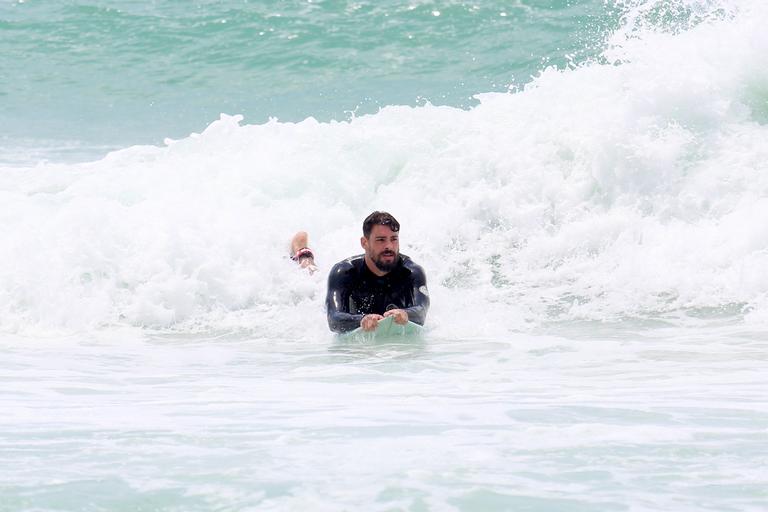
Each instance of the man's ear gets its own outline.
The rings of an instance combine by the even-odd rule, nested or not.
[[[363,236],[360,240],[361,246],[364,250],[368,250],[367,249],[368,242],[367,239]]]

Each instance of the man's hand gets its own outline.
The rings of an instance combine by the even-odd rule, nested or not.
[[[394,322],[401,325],[405,325],[409,319],[408,314],[405,310],[399,309],[395,309],[384,312],[384,317],[390,317],[390,316],[394,317]]]
[[[380,321],[384,318],[382,315],[374,314],[369,314],[364,316],[361,320],[360,324],[361,328],[365,331],[371,331],[375,330],[377,326],[379,321]]]

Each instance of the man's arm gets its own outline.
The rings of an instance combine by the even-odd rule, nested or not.
[[[348,273],[350,269],[350,264],[346,262],[342,262],[335,265],[330,272],[328,280],[328,287],[326,299],[327,319],[330,330],[339,333],[349,332],[355,329],[361,325],[361,321],[364,315],[360,314],[353,314],[348,311],[349,305],[349,282]]]
[[[430,304],[429,294],[427,287],[425,274],[421,266],[414,263],[410,266],[413,291],[414,305],[404,309],[408,315],[408,320],[420,325],[424,324]]]

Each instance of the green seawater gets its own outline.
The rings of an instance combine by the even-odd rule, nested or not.
[[[768,501],[768,228],[768,93],[768,4],[763,0],[424,1],[292,2],[0,0],[0,512],[339,512],[606,512],[765,512]],[[402,224],[401,249],[426,269],[431,305],[422,337],[410,339],[339,338],[328,330],[324,306],[328,274],[334,263],[360,251],[360,223],[375,208],[393,212]],[[297,229],[307,230],[320,272],[307,276],[288,259],[288,242]]]
[[[383,106],[433,104],[468,108],[477,103],[473,94],[519,88],[546,66],[564,67],[593,57],[601,51],[605,35],[618,24],[619,11],[601,0],[434,1],[213,1],[108,1],[66,0],[57,2],[21,1],[0,3],[0,147],[7,153],[18,147],[55,159],[94,156],[105,150],[143,143],[160,144],[165,137],[178,138],[200,131],[222,113],[245,115],[245,123],[261,123],[272,117],[285,121],[343,119],[374,112]]]

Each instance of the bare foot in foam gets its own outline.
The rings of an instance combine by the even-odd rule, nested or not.
[[[298,231],[293,237],[291,241],[291,259],[297,262],[301,268],[307,269],[311,275],[312,274],[319,269],[314,262],[314,255],[308,246],[308,234],[303,231]]]

